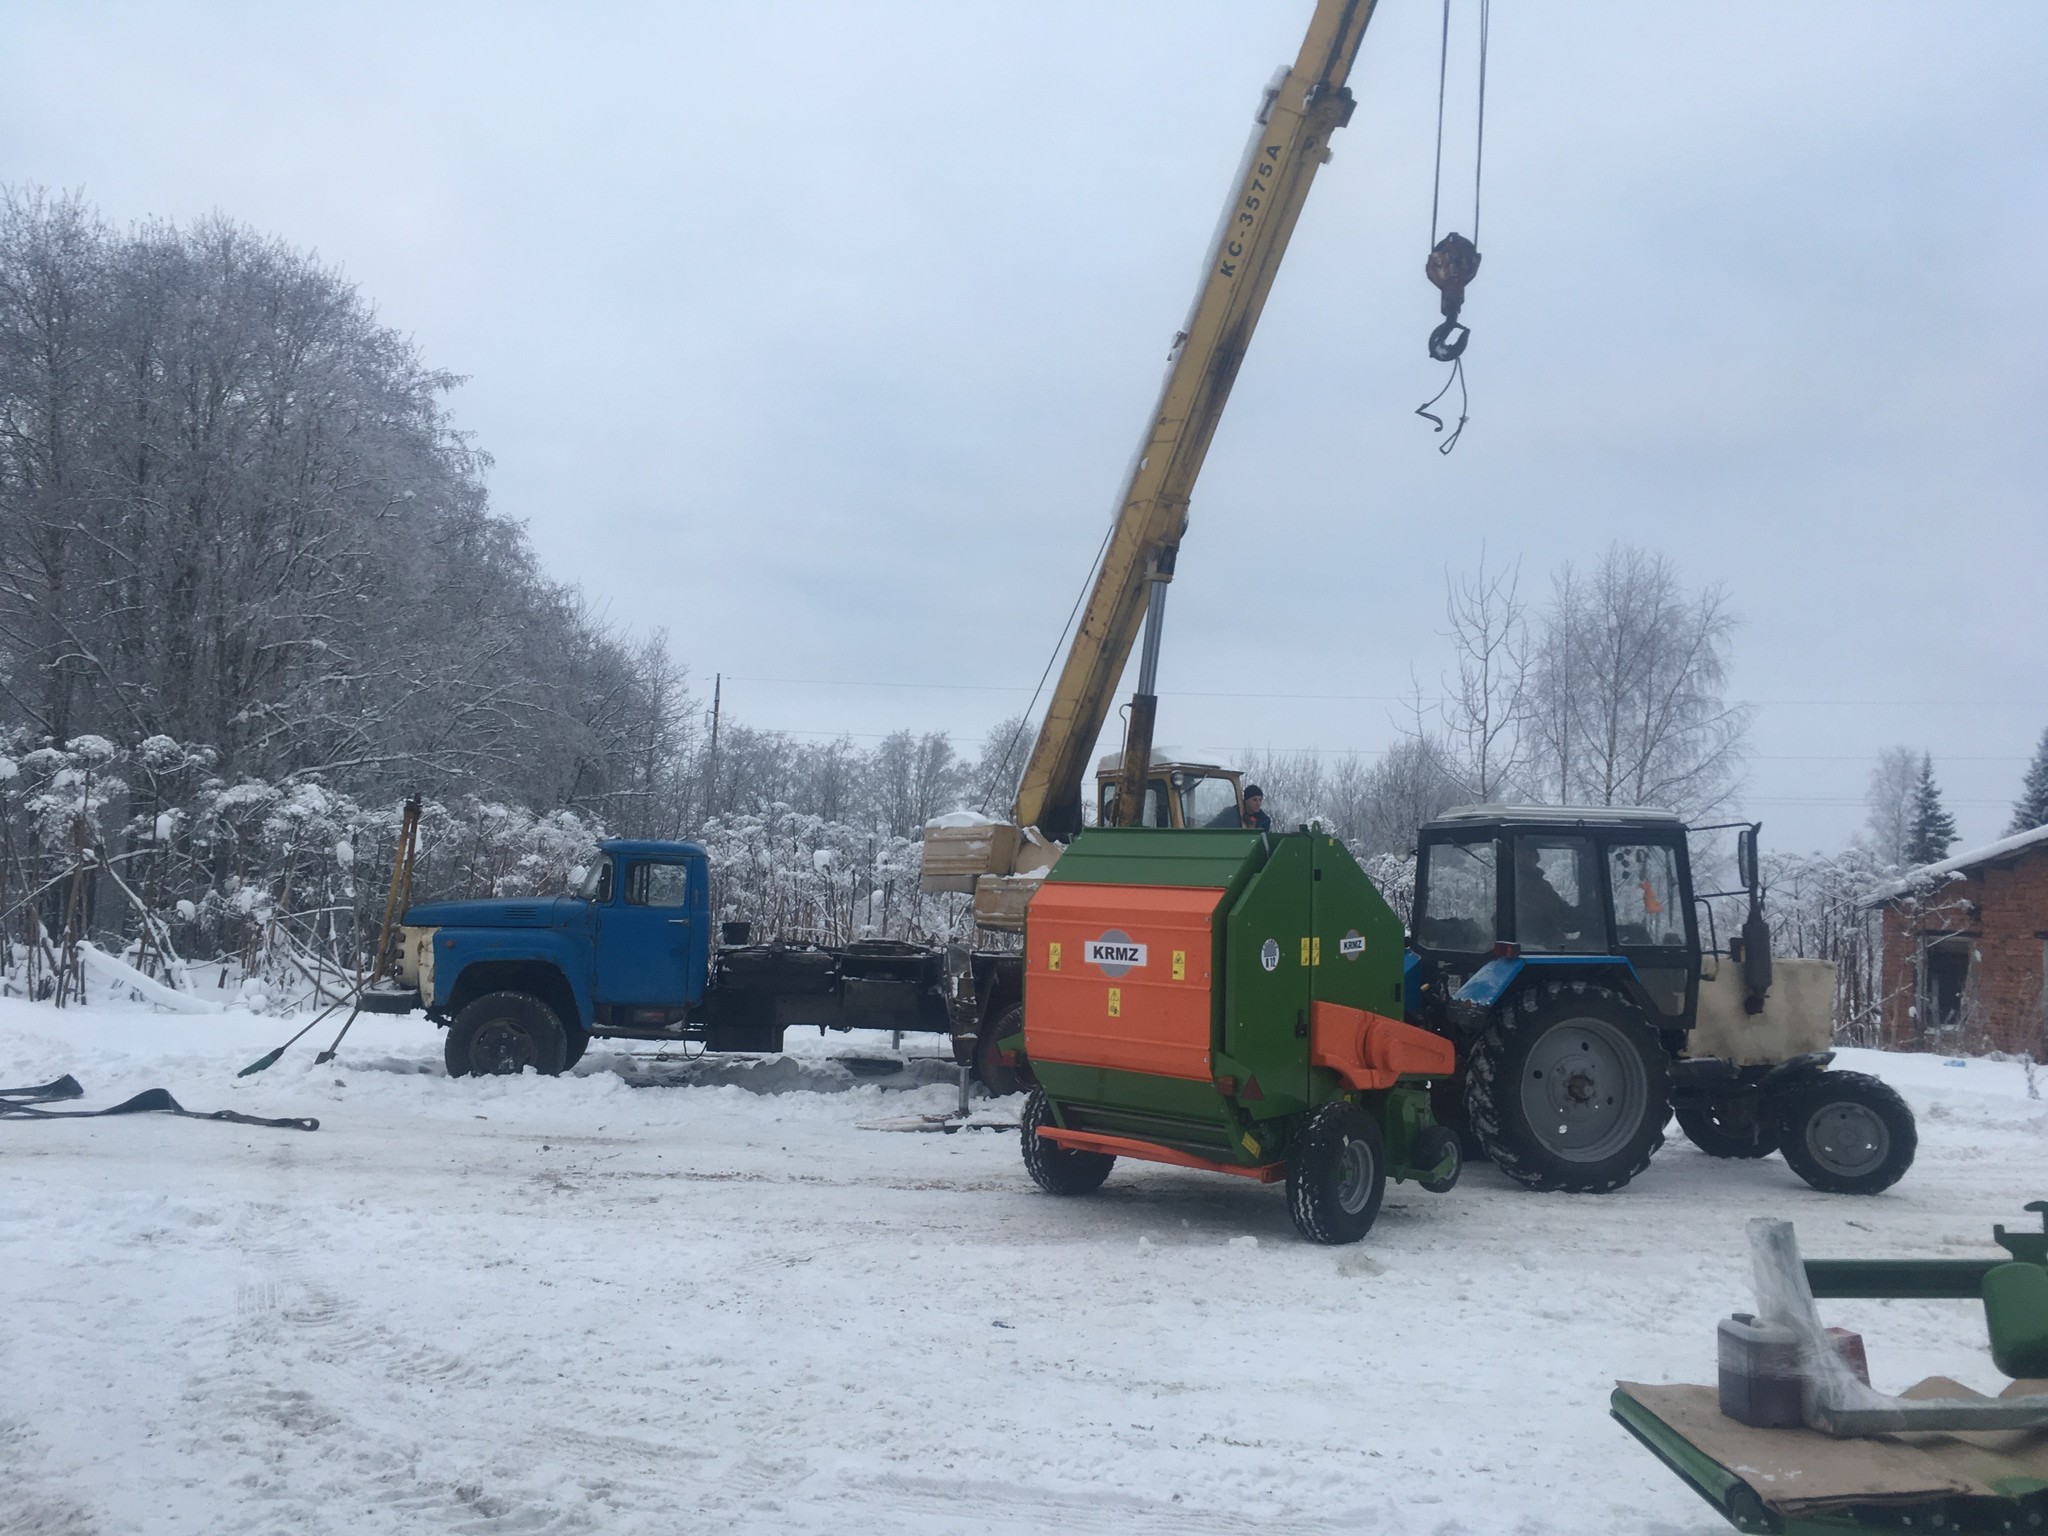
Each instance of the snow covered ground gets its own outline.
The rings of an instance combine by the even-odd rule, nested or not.
[[[845,1038],[803,1041],[804,1059],[745,1076],[762,1093],[598,1046],[567,1080],[447,1080],[437,1031],[419,1020],[361,1020],[336,1064],[312,1066],[325,1025],[268,1073],[238,1082],[233,1071],[290,1033],[273,1019],[0,1006],[0,1085],[76,1074],[94,1107],[161,1084],[192,1108],[320,1117],[312,1135],[168,1118],[0,1125],[0,1529],[35,1532],[1105,1532],[1710,1532],[1726,1528],[1605,1416],[1614,1379],[1712,1381],[1715,1318],[1748,1300],[1744,1218],[1789,1216],[1809,1254],[1976,1254],[2048,1189],[2048,1104],[2029,1099],[2017,1065],[1845,1054],[1900,1086],[1922,1118],[1921,1158],[1904,1183],[1874,1201],[1816,1195],[1782,1165],[1712,1163],[1678,1137],[1626,1192],[1599,1199],[1528,1195],[1481,1167],[1446,1197],[1396,1185],[1365,1244],[1332,1251],[1296,1239],[1277,1191],[1198,1173],[1122,1164],[1099,1197],[1060,1202],[1030,1188],[1011,1131],[894,1135],[862,1124],[951,1105],[953,1088],[860,1085],[817,1058],[851,1049]],[[1996,1391],[1978,1308],[1963,1302],[1830,1302],[1825,1315],[1865,1331],[1876,1385],[1893,1390],[1936,1370]]]

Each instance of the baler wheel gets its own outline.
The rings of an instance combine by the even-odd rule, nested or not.
[[[1017,1065],[1006,1063],[996,1046],[998,1041],[1021,1033],[1024,1026],[1024,1004],[1020,1001],[1001,1011],[994,1019],[981,1025],[974,1049],[974,1071],[992,1097],[1002,1097],[1024,1091],[1031,1085],[1028,1067],[1023,1066],[1021,1056]]]
[[[1314,1242],[1331,1245],[1358,1242],[1370,1230],[1380,1208],[1386,1180],[1386,1155],[1378,1123],[1360,1107],[1347,1101],[1334,1101],[1315,1111],[1301,1132],[1288,1165],[1287,1186],[1290,1213],[1299,1232]]]
[[[1100,1188],[1117,1160],[1111,1155],[1060,1148],[1038,1137],[1038,1127],[1054,1123],[1043,1088],[1032,1088],[1019,1121],[1023,1159],[1028,1172],[1040,1189],[1052,1195],[1069,1196],[1089,1194]]]

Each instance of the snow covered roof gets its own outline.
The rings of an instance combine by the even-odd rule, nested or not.
[[[1917,889],[1922,889],[1951,874],[1957,874],[1976,866],[1998,861],[2038,845],[2048,845],[2048,824],[2026,832],[2019,833],[1944,860],[1911,869],[1899,878],[1876,888],[1858,904],[1865,907],[1878,905]]]
[[[1150,766],[1164,768],[1184,768],[1194,770],[1209,770],[1221,773],[1230,771],[1211,761],[1188,757],[1179,749],[1170,746],[1154,745],[1150,755]],[[1118,751],[1101,756],[1096,763],[1098,771],[1119,769],[1122,762],[1122,752]]]
[[[1443,812],[1430,823],[1507,821],[1549,825],[1610,824],[1621,823],[1664,826],[1679,823],[1674,812],[1632,807],[1525,805],[1489,803],[1454,807]]]

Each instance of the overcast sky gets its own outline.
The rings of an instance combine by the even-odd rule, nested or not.
[[[468,375],[453,411],[492,455],[495,508],[526,523],[545,561],[627,626],[664,626],[705,692],[719,671],[736,718],[801,733],[949,729],[967,745],[1030,696],[1096,549],[1266,79],[1297,50],[1311,0],[592,5],[0,3],[0,180],[81,190],[114,222],[224,212],[338,264],[435,365]],[[1442,382],[1424,352],[1438,6],[1383,0],[1351,81],[1360,106],[1316,184],[1195,497],[1161,663],[1161,740],[1192,749],[1382,750],[1395,735],[1391,697],[1441,671],[1444,572],[1519,557],[1529,592],[1620,539],[1667,553],[1694,584],[1725,583],[1739,617],[1733,692],[1757,705],[1743,804],[1775,847],[1837,847],[1857,828],[1870,760],[1893,742],[1929,749],[1967,842],[1998,836],[2048,709],[2047,436],[2048,4],[1499,2],[1492,17],[1481,273],[1468,301],[1473,424],[1448,459],[1412,409]],[[1445,225],[1470,230],[1471,46],[1457,37]]]

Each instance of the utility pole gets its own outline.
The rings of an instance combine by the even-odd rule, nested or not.
[[[717,754],[722,688],[722,673],[715,673],[714,684],[714,701],[711,722],[706,778],[704,819],[707,823],[713,812],[715,786],[717,767]]]

